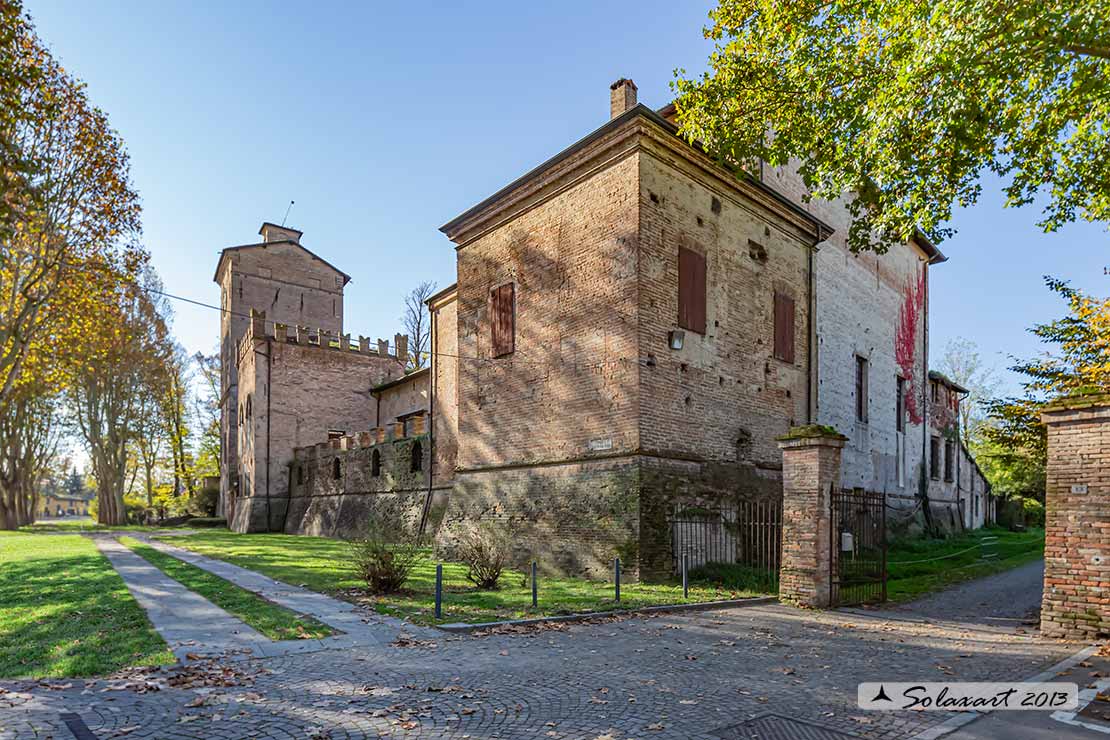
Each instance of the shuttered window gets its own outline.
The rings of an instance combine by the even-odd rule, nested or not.
[[[508,283],[494,289],[491,294],[491,344],[493,357],[499,357],[512,353],[515,348],[515,297],[514,284]]]
[[[774,358],[790,363],[795,362],[795,306],[793,298],[775,291],[774,298]]]
[[[706,328],[706,263],[704,255],[684,247],[679,247],[679,271],[678,322],[680,327],[704,335]]]

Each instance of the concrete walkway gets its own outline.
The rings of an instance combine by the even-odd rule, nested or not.
[[[442,636],[437,630],[415,626],[397,618],[374,613],[347,602],[306,589],[286,584],[259,573],[224,561],[211,558],[144,536],[139,536],[143,542],[160,551],[202,569],[297,613],[310,616],[345,634],[322,640],[295,641],[299,643],[319,643],[318,648],[333,648],[349,646],[384,646],[394,641],[401,632],[413,636]]]
[[[188,655],[207,656],[235,653],[252,654],[265,654],[261,649],[270,640],[238,619],[168,576],[110,536],[93,536],[96,545],[120,575],[130,592],[146,612],[153,626],[163,637],[178,660],[186,661]]]

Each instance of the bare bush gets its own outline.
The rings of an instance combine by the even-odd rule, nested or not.
[[[377,594],[393,593],[401,589],[421,556],[421,542],[419,538],[405,535],[398,530],[372,525],[366,537],[350,543],[351,555],[356,571],[372,593]]]
[[[511,544],[510,539],[504,530],[491,524],[484,524],[472,528],[462,534],[458,544],[458,558],[468,566],[467,579],[480,589],[497,589],[499,580],[510,560],[511,552]]]

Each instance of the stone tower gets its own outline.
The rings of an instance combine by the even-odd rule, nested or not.
[[[341,335],[343,328],[343,291],[350,277],[301,245],[302,231],[265,222],[260,229],[261,242],[222,249],[213,280],[221,287],[221,448],[220,515],[226,515],[228,496],[236,484],[239,461],[237,451],[238,428],[237,411],[237,346],[249,327],[251,309],[265,313],[266,321],[321,329]]]

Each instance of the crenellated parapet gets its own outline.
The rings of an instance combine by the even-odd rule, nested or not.
[[[350,333],[341,334],[323,329],[303,326],[293,326],[278,322],[267,321],[266,312],[251,309],[249,326],[237,347],[237,362],[241,363],[245,353],[252,351],[255,341],[269,339],[290,344],[400,361],[408,355],[408,336],[395,333],[392,346],[394,351],[390,352],[389,340],[379,338],[373,344],[370,338],[359,335],[356,340]]]

